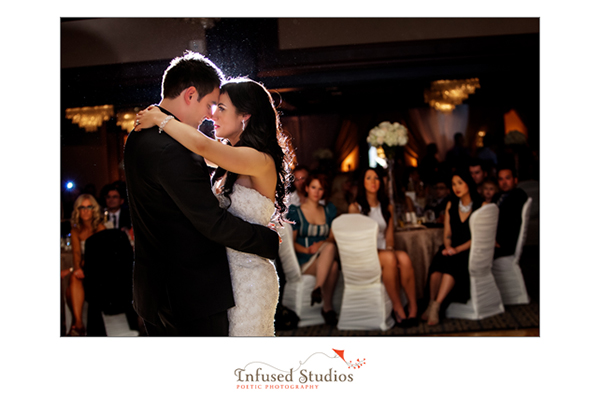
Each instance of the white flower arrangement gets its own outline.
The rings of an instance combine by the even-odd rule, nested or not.
[[[368,136],[367,141],[370,145],[375,147],[384,146],[392,147],[397,146],[404,146],[408,141],[408,132],[406,127],[397,122],[391,123],[388,121],[384,121],[377,126],[371,129]]]

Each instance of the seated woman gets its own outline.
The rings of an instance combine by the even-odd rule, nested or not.
[[[417,326],[417,307],[414,271],[411,261],[407,253],[403,251],[394,250],[394,230],[392,218],[392,210],[379,176],[374,169],[367,169],[363,174],[359,186],[356,201],[349,206],[349,213],[361,213],[375,220],[379,225],[377,245],[379,258],[382,270],[382,280],[393,306],[393,318],[403,327]],[[401,302],[400,291],[402,285],[409,301],[407,316]]]
[[[93,196],[89,194],[82,194],[77,198],[75,202],[71,219],[71,237],[73,252],[73,262],[74,270],[70,277],[69,287],[67,291],[67,302],[73,314],[73,322],[68,336],[85,336],[85,328],[82,318],[82,313],[85,296],[83,287],[84,271],[84,261],[85,241],[95,233],[107,228],[101,223],[102,219],[99,205]]]
[[[444,300],[460,302],[467,302],[470,297],[470,280],[468,267],[471,239],[469,220],[472,213],[484,204],[477,191],[477,187],[468,171],[459,170],[453,173],[451,178],[453,195],[451,201],[447,203],[444,219],[444,243],[434,257],[429,270],[429,279],[430,301],[426,311],[422,316],[422,320],[427,320],[429,325],[438,325],[440,306]]]
[[[328,188],[325,174],[310,174],[306,181],[305,189],[306,199],[301,206],[291,206],[288,215],[289,220],[295,222],[293,226],[294,234],[294,247],[303,274],[310,274],[316,277],[315,287],[311,294],[311,304],[323,302],[322,314],[327,324],[332,325],[337,325],[337,315],[333,309],[332,300],[339,273],[337,257],[337,248],[331,232],[331,224],[336,215],[336,208],[330,202],[324,206],[320,204]]]

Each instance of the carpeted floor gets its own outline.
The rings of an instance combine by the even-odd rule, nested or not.
[[[531,328],[539,328],[539,303],[531,303],[527,305],[505,306],[505,313],[477,321],[443,318],[437,326],[428,326],[426,322],[420,322],[418,327],[406,328],[394,327],[386,331],[374,330],[342,330],[326,325],[317,325],[276,332],[276,336],[280,337],[309,336],[313,337],[328,336],[421,336],[445,334],[491,331],[521,330]]]

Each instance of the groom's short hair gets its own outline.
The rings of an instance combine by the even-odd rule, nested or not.
[[[163,75],[162,90],[161,94],[163,99],[167,98],[172,99],[177,97],[183,91],[191,86],[195,87],[199,94],[199,100],[211,92],[216,88],[219,88],[224,79],[222,71],[213,63],[208,59],[198,53],[187,51],[183,56],[173,59]]]

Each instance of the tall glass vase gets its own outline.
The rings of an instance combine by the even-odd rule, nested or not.
[[[388,175],[387,192],[389,199],[391,207],[392,218],[394,226],[394,229],[398,228],[398,217],[396,209],[395,199],[397,198],[396,193],[395,167],[395,159],[388,156],[386,160],[388,165]]]

